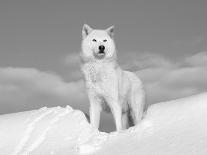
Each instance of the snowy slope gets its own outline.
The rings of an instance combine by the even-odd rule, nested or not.
[[[134,154],[149,155],[206,155],[207,153],[207,93],[199,95],[158,104],[154,105],[149,108],[148,113],[146,117],[141,124],[134,128],[134,132],[130,132],[121,134],[119,136],[108,141],[97,154],[102,155],[111,155],[115,154],[124,155],[132,155]]]
[[[91,128],[82,112],[73,109],[68,106],[65,108],[58,107],[52,108],[47,108],[45,107],[38,110],[31,111],[18,113],[14,114],[2,115],[0,118],[0,154],[3,155],[30,155],[37,154],[35,155],[60,154],[76,154],[77,146],[80,142],[84,142],[84,139],[93,134],[99,133],[97,131]]]
[[[99,132],[91,127],[87,122],[82,112],[73,110],[69,107],[63,108],[58,107],[54,108],[43,108],[39,110],[6,115],[0,116],[0,154],[13,155],[45,155],[49,154],[58,155],[95,154],[102,155],[134,155],[138,154],[143,155],[193,155],[207,155],[207,93],[167,102],[155,104],[150,107],[146,116],[140,124],[128,130],[117,133],[115,132],[109,134]]]

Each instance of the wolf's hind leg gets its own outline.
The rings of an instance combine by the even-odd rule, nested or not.
[[[128,114],[126,113],[122,113],[122,129],[127,129],[129,127],[128,122]]]
[[[115,103],[111,105],[111,109],[114,119],[116,127],[117,132],[118,131],[122,130],[122,110],[120,106],[119,106],[117,102],[115,102]]]
[[[133,119],[134,125],[138,124],[141,120],[143,118],[144,112],[144,107],[146,103],[145,102],[145,93],[143,89],[139,87],[137,87],[135,86],[132,91],[131,93],[130,104],[130,113]]]

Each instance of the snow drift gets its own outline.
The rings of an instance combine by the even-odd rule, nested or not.
[[[152,155],[156,154],[163,155],[182,155],[186,154],[191,155],[207,155],[207,93],[203,93],[198,95],[171,101],[156,104],[149,107],[148,111],[146,116],[140,124],[125,131],[119,132],[106,133],[100,132],[90,126],[82,112],[74,110],[68,106],[65,108],[58,107],[52,108],[42,108],[38,110],[4,115],[0,116],[0,154],[13,155],[45,155],[49,154],[58,155],[96,154],[103,155],[112,155],[116,154],[121,155],[133,155],[137,154],[146,155]]]

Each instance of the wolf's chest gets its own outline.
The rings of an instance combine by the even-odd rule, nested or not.
[[[102,68],[96,68],[92,66],[93,67],[88,68],[88,71],[87,72],[89,81],[93,83],[94,84],[95,84],[99,83],[104,82],[107,77],[107,73],[104,69],[103,71]]]
[[[106,66],[98,65],[86,65],[85,67],[84,65],[83,71],[85,75],[86,83],[87,87],[93,89],[97,91],[106,91],[112,87],[116,80],[116,76],[115,71],[111,66],[104,65]]]
[[[107,66],[86,66],[84,70],[86,71],[84,71],[86,78],[86,80],[88,80],[93,83],[96,84],[94,83],[99,83],[109,81],[107,80],[112,80],[114,72],[115,72],[114,70]]]

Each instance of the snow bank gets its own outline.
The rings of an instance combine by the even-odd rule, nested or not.
[[[47,108],[45,107],[38,110],[31,111],[12,114],[2,115],[0,117],[0,155],[44,155],[51,154],[55,155],[72,154],[77,154],[78,145],[85,142],[90,136],[100,133],[91,127],[88,123],[83,113],[79,111],[71,109],[68,105],[66,108],[57,107],[53,108]]]
[[[89,125],[83,113],[69,107],[63,108],[59,107],[51,108],[44,108],[32,111],[5,115],[0,116],[0,154],[13,155],[45,155],[49,154],[58,155],[96,154],[101,155],[112,155],[116,154],[121,155],[133,155],[137,154],[146,155],[152,155],[156,154],[163,155],[182,155],[186,154],[191,155],[207,155],[207,93],[204,93],[199,95],[167,102],[155,104],[150,107],[145,118],[140,124],[125,131],[119,132],[114,132],[109,134],[97,131]]]
[[[138,155],[136,154],[145,155],[206,155],[207,153],[207,92],[202,94],[193,96],[185,98],[172,101],[165,102],[153,105],[149,109],[147,115],[140,125],[130,129],[133,132],[126,131],[118,136],[107,142],[96,154],[103,155],[112,155],[116,154],[121,155]]]

